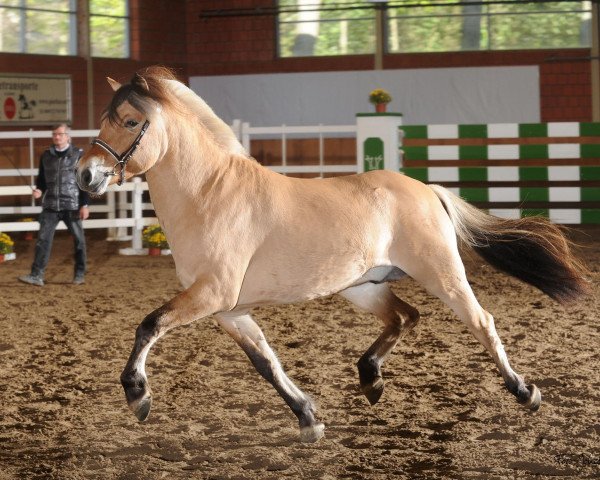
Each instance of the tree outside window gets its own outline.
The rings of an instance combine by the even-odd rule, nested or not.
[[[0,52],[59,55],[77,55],[77,0],[0,0]],[[92,52],[93,56],[124,58],[129,56],[129,31],[128,4],[127,0],[90,0],[90,23]]]
[[[369,3],[344,0],[281,0],[278,5],[282,11],[279,16],[279,52],[282,57],[305,56],[320,56],[374,53],[375,49],[374,11]]]
[[[591,1],[535,2],[519,1],[443,0],[429,1],[421,0],[399,1],[390,0],[386,3],[384,36],[386,52],[393,53],[436,52],[482,50],[532,49],[553,48],[589,48],[591,44]],[[295,0],[279,0],[279,52],[281,57],[359,54],[375,53],[375,1]]]
[[[63,55],[75,55],[76,46],[74,33],[75,23],[74,0],[0,0],[0,51],[6,52]]]
[[[125,0],[90,0],[90,36],[92,52],[92,56],[99,57],[125,58],[129,56],[129,31],[128,2]]]

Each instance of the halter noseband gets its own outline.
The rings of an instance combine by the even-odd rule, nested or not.
[[[115,176],[119,175],[118,185],[123,185],[125,172],[127,163],[137,148],[142,138],[146,132],[150,124],[149,120],[146,120],[136,138],[126,151],[120,155],[109,145],[99,138],[94,138],[91,143],[91,145],[97,144],[114,157],[116,162],[111,172],[105,172],[104,176]],[[120,167],[119,171],[116,170]]]

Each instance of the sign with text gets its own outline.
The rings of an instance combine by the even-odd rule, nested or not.
[[[59,123],[71,123],[72,117],[71,92],[71,80],[69,76],[53,75],[13,74],[0,74],[0,125],[7,126],[30,125],[51,125]]]

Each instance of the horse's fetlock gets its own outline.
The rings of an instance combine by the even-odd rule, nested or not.
[[[516,381],[516,382],[507,381],[505,383],[506,387],[510,393],[514,395],[519,403],[525,403],[529,401],[531,395],[529,391],[523,382]]]
[[[360,381],[361,385],[368,385],[373,383],[377,377],[381,376],[379,363],[374,355],[363,355],[357,363],[359,374]]]
[[[143,389],[146,382],[143,376],[136,371],[129,372],[123,372],[120,377],[121,385],[126,389],[132,389],[130,388],[139,389]]]

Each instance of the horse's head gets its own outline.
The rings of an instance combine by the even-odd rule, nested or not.
[[[122,85],[108,77],[108,82],[116,93],[103,115],[99,136],[92,141],[92,146],[80,160],[77,173],[77,180],[80,188],[95,194],[102,194],[110,184],[121,183],[128,178],[145,172],[161,159],[165,152],[167,143],[162,108],[171,103],[164,80],[175,78],[169,70],[158,67],[153,67],[135,75],[129,84]]]

